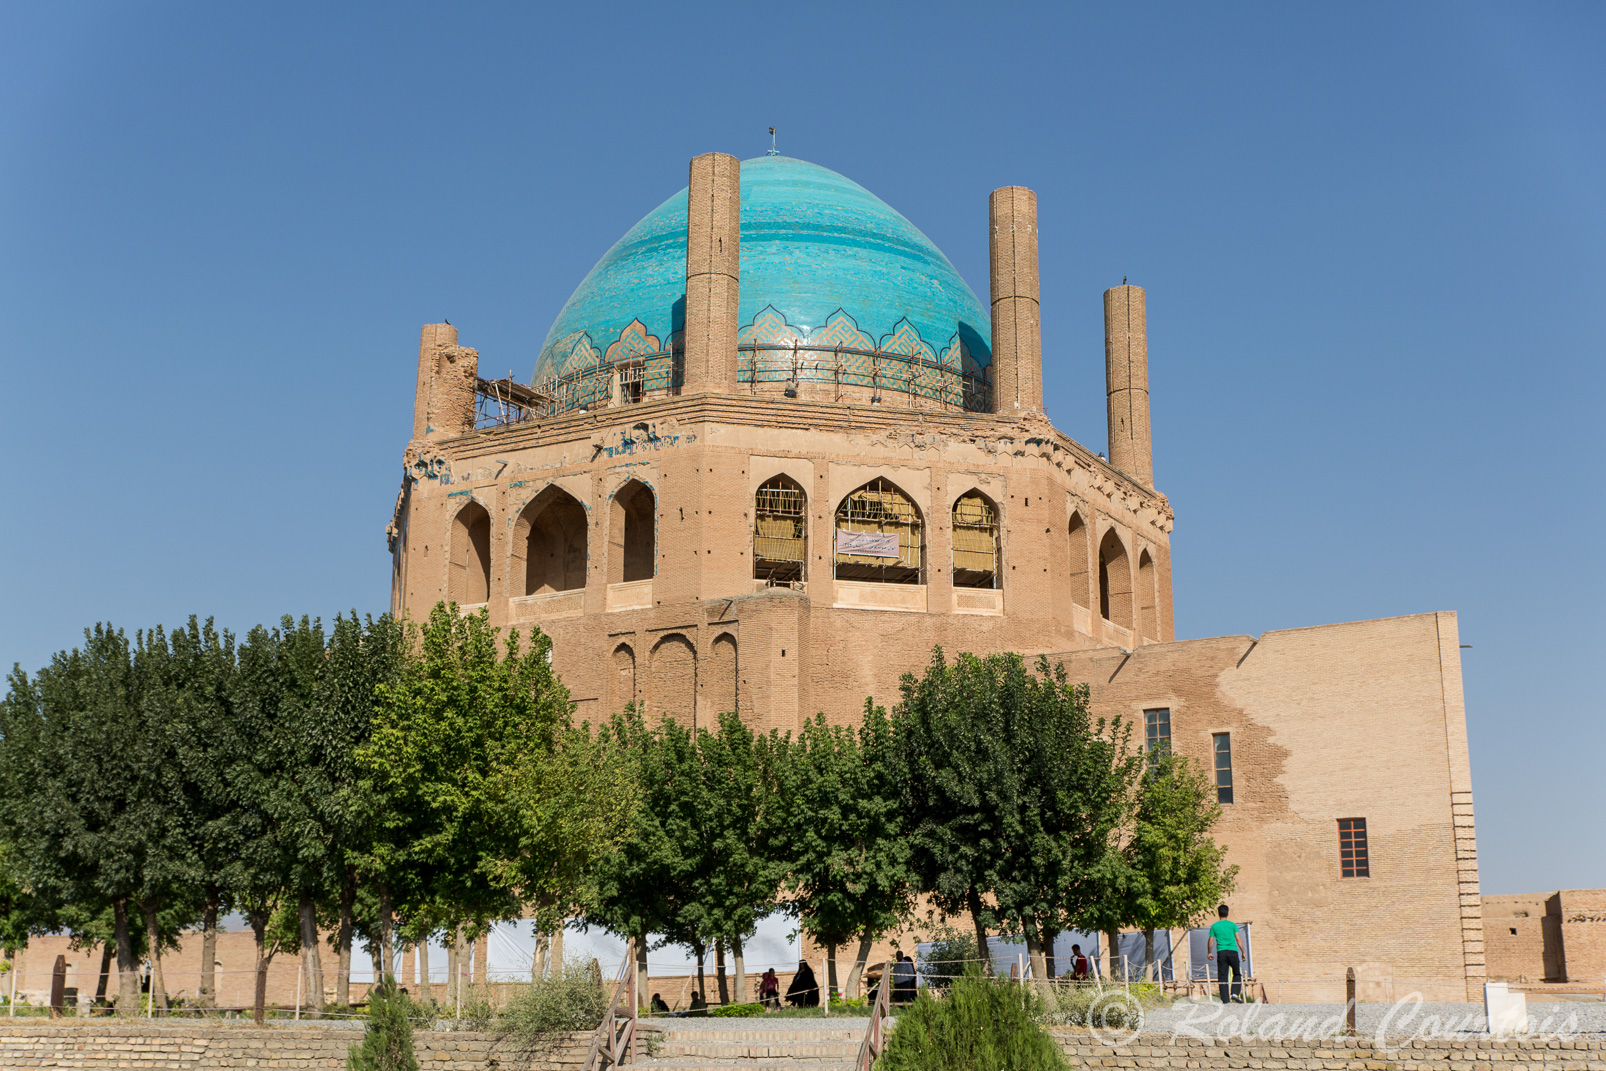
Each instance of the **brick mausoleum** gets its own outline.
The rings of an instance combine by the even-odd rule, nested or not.
[[[627,232],[581,283],[551,328],[528,383],[479,378],[477,356],[446,323],[423,327],[413,429],[390,535],[394,611],[421,620],[440,599],[487,610],[494,625],[545,630],[580,718],[596,722],[634,700],[650,713],[702,724],[732,710],[758,729],[794,730],[817,710],[842,723],[856,720],[867,695],[891,707],[901,673],[921,671],[932,650],[1045,654],[1090,686],[1096,713],[1132,718],[1151,747],[1164,742],[1214,772],[1225,814],[1218,833],[1241,870],[1233,917],[1250,924],[1253,972],[1281,1000],[1341,999],[1345,967],[1357,967],[1365,1000],[1421,989],[1428,997],[1467,999],[1486,972],[1456,615],[1437,613],[1239,636],[1178,640],[1173,625],[1169,502],[1155,487],[1150,441],[1145,291],[1122,284],[1103,293],[1109,458],[1059,432],[1044,415],[1035,194],[1014,186],[990,196],[991,292],[985,306],[922,232],[867,190],[833,171],[777,154],[745,162],[711,153],[691,160],[690,182]],[[182,990],[195,976],[175,964],[168,985]],[[1051,344],[1054,360],[1095,360]]]
[[[1173,627],[1169,502],[1155,487],[1150,440],[1145,291],[1122,284],[1103,293],[1109,458],[1056,430],[1044,414],[1035,194],[1024,187],[999,188],[988,200],[992,290],[985,306],[927,237],[881,200],[835,171],[775,154],[746,162],[712,153],[691,160],[689,183],[628,231],[585,278],[551,327],[529,384],[478,378],[478,356],[447,323],[423,328],[413,435],[392,527],[393,610],[420,618],[441,598],[488,609],[493,624],[545,630],[581,718],[597,721],[633,699],[651,713],[703,724],[732,709],[758,729],[793,730],[815,711],[853,722],[867,695],[891,705],[901,673],[920,670],[936,643],[951,651],[1045,653],[1090,685],[1098,714],[1122,714],[1216,773],[1225,815],[1219,832],[1241,870],[1234,917],[1251,922],[1256,976],[1334,982],[1353,964],[1364,979],[1464,996],[1486,973],[1456,615],[1437,613],[1241,636],[1178,640]],[[1093,359],[1050,344],[1052,360]]]

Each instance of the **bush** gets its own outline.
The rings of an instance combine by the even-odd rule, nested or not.
[[[710,1007],[709,1014],[713,1017],[756,1017],[765,1015],[764,1006],[760,1003],[743,1003]]]
[[[565,964],[560,976],[533,982],[506,1005],[493,1023],[496,1032],[515,1041],[530,1044],[552,1034],[596,1029],[607,1011],[610,996],[589,966],[576,961]]]
[[[944,999],[934,999],[928,991],[922,991],[913,1004],[900,1011],[888,1044],[876,1065],[878,1071],[1064,1071],[1068,1066],[1057,1044],[1038,1021],[1044,1013],[1043,1002],[1032,987],[984,976],[974,966],[961,978],[954,981]]]
[[[1100,988],[1094,985],[1056,983],[1047,989],[1040,1018],[1045,1024],[1129,1029],[1140,1028],[1143,1021],[1143,1001],[1139,996],[1114,987]]]
[[[418,1071],[418,1063],[414,1052],[410,1002],[407,995],[398,991],[394,981],[388,977],[371,993],[365,1034],[362,1043],[349,1047],[347,1071]]]
[[[981,955],[974,933],[945,924],[933,932],[930,951],[918,968],[929,986],[944,990],[959,976],[964,975],[968,969],[978,967]]]

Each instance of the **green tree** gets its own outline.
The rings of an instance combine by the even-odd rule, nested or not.
[[[1145,932],[1145,962],[1153,966],[1155,930],[1198,926],[1234,888],[1238,867],[1225,863],[1226,851],[1210,835],[1221,814],[1212,780],[1185,758],[1168,751],[1158,756],[1143,776],[1130,838],[1122,853],[1130,873],[1134,875],[1132,923]]]
[[[105,903],[111,907],[119,980],[118,1008],[123,1014],[133,1014],[139,1005],[139,985],[130,911],[137,913],[142,879],[143,822],[153,818],[148,743],[141,731],[136,679],[128,642],[121,631],[102,624],[86,631],[83,647],[58,654],[32,678],[14,666],[0,717],[0,817],[26,883],[50,907]]]
[[[1018,654],[995,654],[984,659],[962,653],[949,665],[938,647],[922,679],[906,674],[894,719],[914,868],[922,888],[943,913],[969,912],[983,961],[990,960],[987,930],[1009,922],[1023,930],[1037,977],[1046,977],[1044,949],[1054,932],[1085,913],[1101,891],[1100,875],[1140,769],[1140,758],[1129,750],[1130,727],[1120,719],[1092,719],[1085,689],[1071,687],[1063,671],[1040,659],[1034,676]]]
[[[386,977],[379,980],[370,998],[370,1004],[363,1042],[350,1046],[346,1071],[418,1071],[419,1066],[415,1053],[411,1018],[412,1006],[407,994],[400,992],[392,978]]]
[[[874,941],[900,925],[912,906],[911,848],[904,835],[900,771],[896,768],[891,725],[884,709],[867,701],[860,730],[828,725],[823,713],[805,724],[785,768],[784,856],[791,895],[786,905],[800,918],[804,931],[828,950],[828,986],[837,985],[837,949],[857,937],[860,943],[844,991],[855,992]]]
[[[517,916],[520,905],[508,862],[519,854],[522,826],[504,822],[508,787],[518,779],[509,772],[554,755],[570,722],[571,702],[549,665],[550,641],[536,629],[526,650],[516,629],[503,640],[484,612],[468,615],[442,602],[409,641],[413,655],[401,661],[394,680],[379,684],[372,735],[358,750],[365,794],[374,813],[374,834],[367,849],[354,857],[379,883],[383,956],[387,971],[391,962],[391,910],[398,901],[405,915],[430,916],[456,934],[462,926]]]

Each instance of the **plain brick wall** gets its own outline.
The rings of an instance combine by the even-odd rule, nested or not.
[[[285,1027],[263,1028],[229,1024],[148,1026],[108,1021],[14,1025],[0,1022],[0,1067],[31,1071],[50,1068],[117,1069],[182,1069],[200,1071],[216,1068],[344,1069],[350,1045],[361,1041],[361,1031],[323,1027]],[[493,1036],[479,1033],[415,1031],[414,1044],[420,1067],[429,1071],[478,1071],[514,1065],[536,1071],[582,1066],[591,1041],[590,1033],[565,1036],[550,1052],[527,1062]]]

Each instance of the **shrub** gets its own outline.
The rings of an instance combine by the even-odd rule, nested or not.
[[[1140,1028],[1143,1021],[1143,1001],[1139,996],[1114,987],[1099,988],[1093,985],[1057,983],[1047,988],[1040,1017],[1042,1021],[1054,1025],[1087,1026],[1102,1028]]]
[[[412,1024],[410,1020],[411,1004],[406,994],[399,992],[393,980],[387,977],[371,994],[367,1021],[363,1041],[349,1048],[347,1071],[418,1071],[418,1063],[414,1052]]]
[[[596,1029],[607,1011],[609,995],[589,966],[576,962],[565,963],[560,976],[536,981],[510,1000],[493,1023],[496,1032],[517,1042],[532,1044],[552,1034]]]
[[[713,1017],[756,1017],[765,1015],[764,1006],[760,1003],[743,1003],[711,1007],[708,1014]]]
[[[1055,1041],[1038,1022],[1044,1011],[1042,1001],[1032,987],[984,976],[974,967],[952,984],[944,999],[936,999],[923,990],[913,1004],[900,1011],[888,1044],[876,1065],[878,1071],[1064,1071],[1068,1066]]]
[[[968,968],[978,966],[981,954],[974,934],[945,923],[933,932],[930,950],[919,968],[928,985],[944,990],[959,976],[965,974]]]

